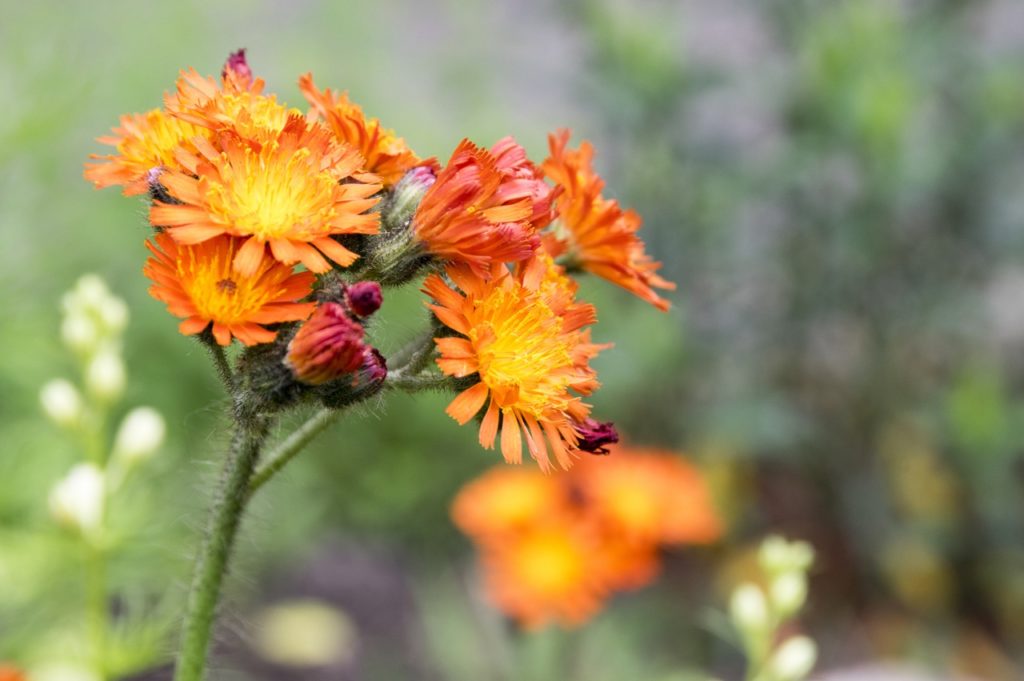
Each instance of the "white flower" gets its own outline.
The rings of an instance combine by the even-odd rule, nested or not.
[[[52,516],[62,525],[71,529],[76,529],[88,534],[96,531],[102,522],[105,488],[104,474],[95,464],[77,464],[62,480],[53,487],[49,497],[49,505]]]
[[[805,603],[808,590],[806,575],[802,572],[788,572],[778,576],[771,582],[770,589],[771,601],[781,617],[788,617],[796,613]]]
[[[77,389],[69,381],[62,379],[55,379],[44,385],[40,392],[40,403],[47,416],[58,425],[64,427],[74,427],[79,423],[83,410],[82,400]]]
[[[768,664],[771,677],[780,681],[800,681],[810,672],[816,662],[817,652],[815,643],[809,638],[805,636],[796,636],[785,641],[774,654]]]
[[[126,327],[129,315],[127,305],[121,299],[111,295],[106,298],[98,309],[98,315],[102,322],[108,334],[119,334]]]
[[[730,602],[730,612],[732,620],[739,629],[746,633],[755,633],[763,631],[769,625],[769,618],[767,602],[760,588],[751,583],[744,583],[733,592]]]
[[[149,407],[138,407],[129,412],[122,421],[115,438],[114,451],[114,456],[128,465],[132,465],[148,459],[160,446],[164,440],[166,429],[164,420],[160,413]]]
[[[99,329],[91,317],[80,312],[73,312],[64,317],[61,327],[61,336],[64,343],[69,349],[80,355],[90,355],[95,351],[100,339]]]
[[[126,380],[125,368],[121,357],[116,353],[110,350],[104,350],[95,356],[86,368],[85,375],[85,383],[90,393],[96,397],[108,401],[112,401],[119,397],[123,391]]]

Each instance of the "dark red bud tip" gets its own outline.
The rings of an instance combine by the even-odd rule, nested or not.
[[[375,348],[367,346],[364,352],[364,363],[362,369],[364,373],[365,380],[370,384],[382,382],[387,378],[387,371],[386,360],[382,354]]]
[[[362,281],[349,286],[346,291],[346,301],[352,313],[359,317],[368,317],[380,308],[383,298],[380,284],[374,281]]]
[[[246,49],[242,48],[230,54],[222,70],[222,77],[225,81],[233,77],[236,81],[246,87],[252,81],[253,75],[245,57]]]
[[[601,422],[588,418],[585,422],[574,424],[579,437],[578,448],[595,455],[605,455],[610,453],[606,445],[613,444],[619,442],[619,436],[612,422]]]
[[[403,179],[406,183],[417,186],[424,190],[428,188],[434,184],[436,180],[436,172],[434,168],[428,165],[416,167],[407,172]]]

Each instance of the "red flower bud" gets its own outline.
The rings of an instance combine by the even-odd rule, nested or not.
[[[289,344],[285,363],[298,381],[311,385],[319,385],[334,380],[358,370],[363,366],[366,347],[363,342],[364,331],[361,325],[349,318],[342,306],[338,303],[328,302],[319,305],[308,320],[303,324]]]
[[[368,317],[378,310],[382,303],[382,291],[379,283],[372,281],[362,281],[347,287],[345,295],[349,309],[355,315],[362,318]]]
[[[242,48],[230,54],[222,70],[222,78],[225,83],[231,82],[238,90],[245,90],[249,89],[253,81],[253,74],[247,62],[245,54],[245,48]]]
[[[613,444],[619,442],[619,436],[612,422],[599,422],[591,417],[582,422],[574,424],[579,438],[577,445],[580,450],[599,455],[604,455],[610,453],[606,445]]]

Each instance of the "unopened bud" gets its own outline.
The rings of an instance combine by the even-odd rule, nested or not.
[[[390,199],[382,211],[385,224],[389,229],[397,229],[407,224],[412,218],[423,197],[431,186],[435,183],[437,175],[433,167],[426,165],[414,168],[408,171],[395,186]]]
[[[81,311],[76,311],[68,314],[64,319],[61,326],[61,336],[64,343],[70,350],[79,355],[88,355],[94,352],[99,342],[100,333],[97,325],[91,317]]]
[[[62,379],[55,379],[44,385],[40,392],[40,402],[45,413],[53,422],[60,426],[70,428],[76,426],[80,421],[83,410],[82,400],[77,389],[69,381]]]
[[[780,616],[789,617],[798,611],[805,603],[808,589],[806,575],[802,572],[786,572],[772,580],[770,587],[770,594],[772,603]]]
[[[103,473],[95,464],[78,464],[61,480],[53,488],[49,497],[49,508],[54,519],[63,526],[89,534],[98,529],[102,520],[105,482]]]
[[[231,82],[239,89],[246,90],[251,86],[253,79],[253,73],[247,62],[245,54],[247,49],[242,48],[232,53],[230,53],[222,70],[222,78],[226,83]]]
[[[814,666],[817,656],[817,649],[815,643],[809,638],[805,636],[796,636],[784,642],[777,650],[768,663],[770,678],[780,681],[799,681],[805,678]]]
[[[607,445],[619,442],[619,436],[612,422],[600,422],[590,417],[583,422],[574,425],[579,438],[577,445],[580,450],[593,454],[604,455],[610,453]]]
[[[350,311],[357,316],[364,318],[370,316],[380,308],[383,298],[380,284],[374,281],[362,281],[347,287],[345,295]]]
[[[779,536],[770,536],[763,541],[759,550],[758,559],[761,566],[770,576],[795,571],[805,572],[813,564],[814,552],[810,545],[802,541],[795,541],[791,542]]]
[[[166,430],[164,419],[156,410],[149,407],[138,407],[129,412],[122,421],[115,438],[114,455],[120,460],[129,465],[136,464],[150,458],[163,442]]]
[[[127,324],[128,320],[128,309],[124,301],[119,298],[110,295],[101,305],[98,311],[98,315],[105,329],[108,334],[116,335],[123,331]]]
[[[733,592],[730,602],[730,614],[733,621],[739,629],[745,632],[761,632],[769,625],[768,609],[765,597],[760,588],[751,583],[744,583]]]
[[[300,328],[289,344],[284,362],[297,380],[308,385],[318,385],[332,381],[361,368],[364,358],[363,327],[348,317],[341,304],[330,302],[319,304],[312,315]]]
[[[82,308],[90,310],[97,310],[110,295],[109,289],[101,277],[95,274],[86,274],[79,278],[73,293],[78,303]]]
[[[362,369],[362,382],[370,385],[382,383],[386,379],[388,371],[385,357],[375,348],[371,347],[367,347],[364,352],[364,361]]]
[[[122,394],[126,380],[125,368],[121,357],[113,351],[105,350],[96,355],[85,369],[85,384],[90,394],[104,401],[112,401],[116,399]]]

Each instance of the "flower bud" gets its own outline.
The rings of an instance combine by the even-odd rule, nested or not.
[[[361,382],[370,385],[382,383],[387,378],[387,367],[385,358],[375,347],[367,347],[364,352],[364,362],[361,371]]]
[[[437,175],[433,167],[427,165],[414,168],[408,171],[394,187],[391,197],[382,211],[382,216],[388,229],[397,229],[402,227],[410,221],[427,190],[435,183]]]
[[[299,329],[289,344],[284,362],[297,380],[308,385],[320,385],[334,380],[358,370],[364,363],[363,327],[348,317],[343,307],[339,303],[327,302],[318,305],[312,315]]]
[[[379,309],[382,303],[382,291],[379,283],[372,281],[361,281],[346,288],[345,296],[349,309],[354,315],[364,318],[370,316]]]
[[[49,506],[51,514],[58,523],[65,527],[90,534],[98,529],[102,520],[105,482],[103,473],[94,463],[78,464],[61,480],[53,488],[49,497]]]
[[[247,49],[242,48],[234,52],[230,53],[222,70],[222,78],[225,83],[232,82],[236,88],[243,90],[249,89],[253,81],[253,73],[247,62],[245,54]]]
[[[785,641],[778,649],[768,663],[770,678],[780,681],[800,681],[810,672],[816,662],[817,652],[815,643],[809,638],[805,636],[796,636]]]
[[[62,379],[55,379],[44,385],[40,392],[40,400],[43,410],[50,419],[59,426],[69,428],[75,427],[80,421],[83,411],[82,399],[77,389],[69,381]]]
[[[786,572],[772,580],[769,591],[772,603],[781,617],[788,617],[796,613],[805,603],[808,589],[806,575],[802,572]]]
[[[599,455],[605,455],[611,451],[605,446],[619,442],[619,436],[612,422],[599,422],[591,417],[582,422],[577,422],[574,426],[579,437],[577,445],[580,450]]]
[[[129,412],[122,421],[115,438],[114,451],[114,456],[130,466],[148,459],[162,445],[165,435],[166,429],[164,420],[160,413],[149,407],[138,407]]]
[[[769,624],[769,617],[767,603],[762,590],[752,583],[743,583],[733,592],[730,602],[730,615],[735,625],[743,632],[754,633],[764,631]]]
[[[66,347],[76,354],[88,356],[94,352],[99,342],[100,332],[98,327],[91,317],[81,311],[69,312],[63,320],[61,327],[61,337]]]
[[[123,300],[114,296],[109,296],[101,305],[98,310],[98,315],[106,332],[112,335],[116,335],[123,331],[127,324],[128,320],[128,309]]]
[[[98,310],[106,299],[111,295],[107,286],[101,277],[95,274],[86,274],[79,278],[74,290],[73,294],[81,310]]]
[[[770,536],[763,541],[759,550],[758,559],[762,569],[770,575],[775,575],[795,571],[803,572],[807,570],[813,562],[814,553],[810,545],[802,541],[795,541],[791,542],[779,536]]]
[[[86,368],[85,373],[85,383],[88,390],[95,397],[108,402],[115,400],[122,394],[126,380],[125,368],[121,357],[116,353],[106,349],[95,356]]]

